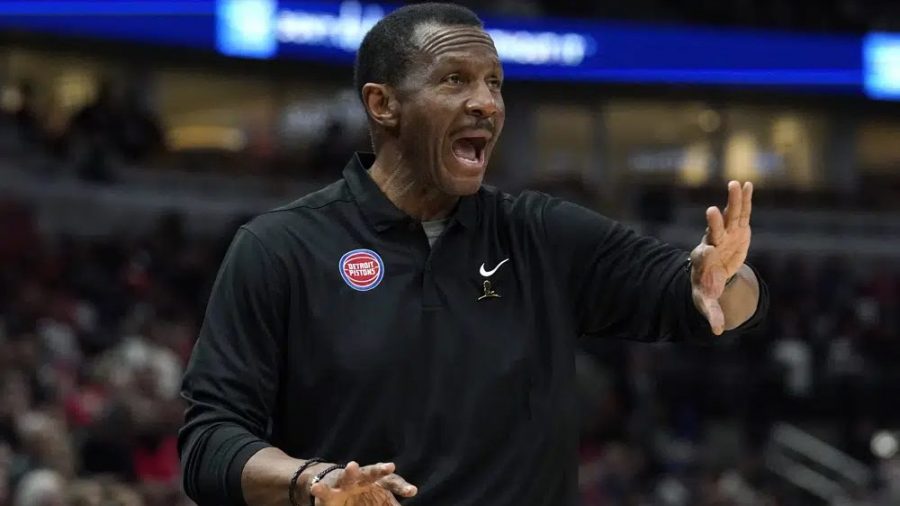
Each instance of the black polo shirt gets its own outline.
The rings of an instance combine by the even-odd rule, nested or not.
[[[202,329],[185,376],[183,394],[189,405],[180,438],[186,492],[200,504],[243,504],[239,474],[251,454],[271,444],[298,458],[320,457],[336,462],[396,462],[398,473],[420,488],[417,496],[403,504],[462,506],[563,506],[577,504],[577,424],[574,355],[579,336],[644,340],[707,340],[713,337],[704,318],[692,305],[685,252],[633,232],[590,210],[539,193],[527,192],[516,198],[486,187],[461,201],[440,238],[430,247],[421,225],[393,206],[365,171],[374,157],[357,154],[346,167],[343,180],[252,220],[237,232],[214,285]],[[758,324],[769,298],[762,284],[759,310],[742,330]]]

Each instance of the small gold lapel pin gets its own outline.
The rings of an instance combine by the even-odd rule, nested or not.
[[[476,300],[479,301],[490,298],[501,298],[500,294],[493,290],[491,283],[488,279],[483,282],[483,294]]]

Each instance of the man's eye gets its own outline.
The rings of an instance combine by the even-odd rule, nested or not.
[[[500,89],[502,86],[502,80],[498,78],[493,78],[488,80],[488,83],[490,87],[496,89]]]
[[[451,74],[444,78],[444,81],[451,84],[461,84],[464,82],[462,78],[459,74],[453,73],[455,74]]]

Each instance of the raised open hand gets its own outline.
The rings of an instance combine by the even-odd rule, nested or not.
[[[395,467],[393,463],[382,463],[361,467],[355,462],[349,462],[345,469],[332,472],[310,488],[311,495],[316,498],[315,502],[316,506],[400,506],[393,494],[403,497],[413,497],[417,492],[416,487],[410,484],[398,475],[394,474]]]
[[[724,292],[727,280],[738,272],[744,263],[748,253],[751,237],[750,219],[753,187],[751,182],[746,182],[743,186],[735,180],[728,183],[728,203],[723,215],[716,206],[709,207],[706,212],[708,226],[701,242],[691,253],[692,269],[691,273],[692,293],[695,305],[707,318],[714,334],[719,335],[725,330],[725,317],[718,300]]]

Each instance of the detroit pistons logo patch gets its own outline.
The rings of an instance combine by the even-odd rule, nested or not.
[[[368,291],[373,289],[379,285],[384,275],[384,263],[380,256],[374,251],[367,249],[356,249],[348,252],[343,255],[340,260],[339,265],[340,274],[348,286],[358,291]]]

